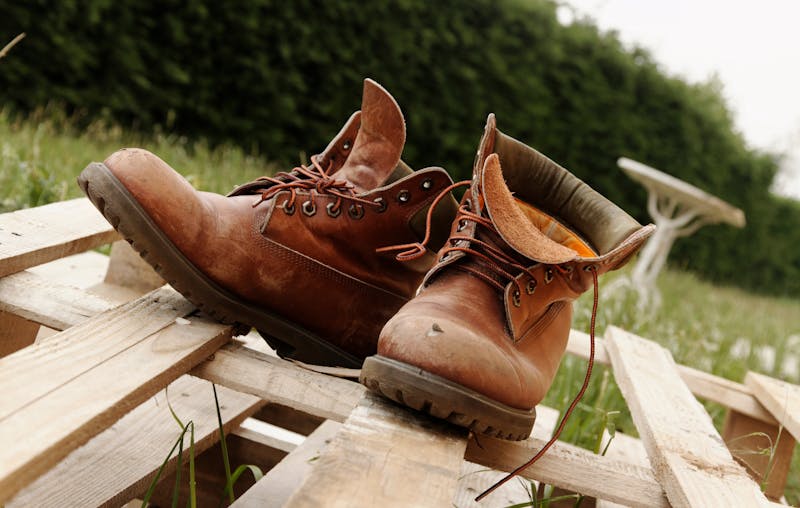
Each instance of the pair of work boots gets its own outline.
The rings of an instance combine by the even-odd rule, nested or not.
[[[459,205],[450,193],[456,185],[443,169],[434,167],[413,171],[400,159],[405,140],[405,122],[396,101],[374,81],[365,80],[361,112],[355,112],[323,152],[311,158],[311,164],[240,186],[226,196],[198,191],[157,156],[141,149],[123,149],[101,163],[92,163],[79,175],[79,184],[107,219],[172,286],[207,314],[223,322],[253,325],[281,356],[316,364],[361,367],[362,383],[405,405],[483,433],[514,440],[527,438],[533,426],[535,410],[551,384],[567,343],[574,299],[596,283],[596,275],[623,265],[654,230],[644,226],[564,169],[531,148],[499,132],[491,114],[478,149],[472,180]]]

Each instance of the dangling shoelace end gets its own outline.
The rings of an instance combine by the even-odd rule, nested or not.
[[[595,333],[596,317],[599,297],[598,278],[596,267],[591,266],[589,270],[593,278],[593,304],[590,327],[590,352],[586,374],[582,387],[564,414],[556,430],[551,438],[534,456],[531,460],[512,471],[509,474],[476,497],[474,501],[479,502],[497,489],[511,479],[516,476],[539,460],[546,452],[558,439],[564,428],[568,419],[587,390],[592,373],[595,354]]]

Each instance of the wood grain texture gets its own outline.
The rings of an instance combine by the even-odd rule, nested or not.
[[[800,439],[800,386],[753,372],[747,372],[745,379],[745,384],[750,387],[758,398],[767,408],[776,420],[797,439]]]
[[[687,366],[676,365],[681,378],[696,396],[721,404],[736,411],[762,421],[773,424],[777,423],[773,417],[755,397],[749,387]],[[567,352],[573,355],[588,360],[590,339],[588,334],[575,330],[571,330],[567,348]],[[606,349],[606,341],[598,337],[596,341],[595,363],[606,364],[610,362],[608,353]]]
[[[671,355],[661,346],[611,326],[606,335],[606,344],[617,383],[627,402],[647,453],[655,475],[673,506],[764,506],[768,501],[742,467],[737,464],[714,427],[711,419],[683,382]]]
[[[304,370],[290,363],[267,355],[255,353],[235,342],[222,348],[209,360],[197,367],[192,373],[217,383],[319,416],[341,422],[345,420],[365,391],[364,387],[356,383]],[[601,457],[580,448],[559,442],[545,455],[540,464],[534,465],[524,476],[537,479],[589,495],[635,506],[668,506],[662,490],[649,469],[628,462]],[[514,443],[482,437],[479,444],[470,441],[465,459],[492,469],[509,471],[528,460],[546,440],[542,439]]]
[[[569,491],[634,507],[669,507],[668,502],[661,487],[649,468],[628,462],[598,455],[584,449],[559,441],[554,444],[542,458],[522,473],[523,477],[544,482]],[[476,441],[473,436],[468,445],[464,459],[501,471],[510,471],[529,460],[537,450],[544,446],[546,440],[533,437],[523,441],[517,442],[481,437]],[[492,503],[492,494],[484,500]]]
[[[59,284],[26,270],[0,278],[0,311],[13,314],[56,330],[64,330],[100,313],[113,308],[114,304],[105,299],[78,288]]]
[[[449,506],[454,494],[466,444],[467,431],[403,408],[371,393],[366,393],[361,400],[323,452],[304,482],[286,504],[287,507],[397,507],[436,507]]]
[[[453,505],[458,508],[502,508],[531,501],[530,481],[521,477],[506,483],[481,502],[476,502],[475,497],[505,477],[507,473],[465,460],[462,464],[457,488],[453,500]],[[537,416],[531,436],[542,440],[548,440],[558,423],[559,411],[542,405],[536,407]]]
[[[310,472],[315,462],[342,426],[340,423],[329,420],[323,423],[309,435],[303,443],[292,451],[241,497],[236,500],[231,506],[239,508],[276,508],[284,506],[290,497],[303,482]]]
[[[0,401],[0,503],[50,468],[70,452],[110,425],[148,397],[210,355],[231,338],[232,328],[198,317],[192,317],[189,324],[169,324],[191,310],[191,306],[165,288],[131,304],[112,310],[64,332],[40,344],[36,344],[0,360],[0,389],[5,396]]]
[[[167,408],[167,393],[172,407],[185,424],[192,420],[195,425],[195,446],[197,455],[219,440],[216,411],[211,383],[189,376],[182,376],[169,385],[168,389],[147,400],[110,427],[70,454],[56,466],[23,490],[7,504],[8,508],[30,506],[59,508],[68,500],[72,506],[119,506],[135,496],[143,495],[180,433],[180,429]],[[243,394],[221,387],[217,387],[224,430],[230,431],[264,403],[256,397]],[[177,459],[176,455],[169,463],[165,475],[175,470]]]
[[[272,403],[276,403],[314,415],[341,422],[348,416],[367,389],[355,382],[328,376],[304,369],[284,360],[250,350],[239,343],[235,342],[225,346],[215,353],[212,359],[202,363],[192,371],[194,375],[245,393],[256,395]]]
[[[0,214],[0,277],[59,258],[85,251],[116,240],[120,237],[86,197],[72,200],[49,204],[39,207]]]
[[[150,335],[157,332],[193,310],[193,306],[170,287],[165,287],[135,301],[107,312],[50,338],[46,341],[0,359],[0,393],[4,394],[0,402],[0,426],[6,418],[66,383],[121,353]]]

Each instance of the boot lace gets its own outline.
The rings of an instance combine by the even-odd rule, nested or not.
[[[449,237],[447,246],[440,251],[442,261],[452,252],[461,252],[483,261],[480,266],[494,273],[494,277],[470,264],[462,263],[451,265],[452,268],[468,272],[480,278],[500,291],[504,291],[505,287],[499,280],[513,281],[516,286],[515,294],[518,296],[522,290],[515,275],[525,271],[535,281],[532,270],[492,244],[471,236],[454,234]],[[475,502],[480,501],[511,479],[538,461],[559,438],[567,422],[588,388],[594,364],[596,342],[595,338],[596,318],[599,297],[598,278],[596,266],[588,265],[585,269],[592,274],[593,284],[593,303],[590,326],[590,353],[584,381],[579,391],[568,407],[552,436],[538,452],[527,462],[518,467],[475,498]],[[419,242],[390,246],[376,249],[377,252],[401,251],[395,257],[400,261],[409,261],[423,256],[427,250],[426,246],[430,239],[432,217],[435,206],[450,192],[456,188],[471,185],[473,181],[467,180],[452,184],[441,192],[432,203],[427,213],[425,238]],[[490,219],[472,211],[468,199],[459,208],[455,219],[458,224],[457,233],[465,228],[469,221],[493,234],[498,234]],[[572,269],[558,265],[549,265],[563,275],[568,275]]]
[[[337,215],[340,211],[343,200],[347,199],[361,204],[380,208],[384,205],[378,201],[372,201],[358,197],[354,184],[343,179],[337,179],[329,174],[332,164],[330,162],[325,169],[319,162],[319,156],[311,156],[311,166],[301,165],[296,167],[290,172],[280,172],[271,177],[264,176],[257,179],[254,183],[263,183],[266,188],[261,189],[260,199],[252,205],[255,207],[285,190],[290,191],[290,196],[280,205],[285,211],[294,210],[297,197],[298,190],[309,190],[311,207],[316,210],[315,196],[326,194],[338,197],[333,205],[328,208],[329,213]]]

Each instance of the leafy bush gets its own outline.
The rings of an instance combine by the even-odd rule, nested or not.
[[[0,82],[4,103],[26,112],[56,99],[90,118],[103,117],[113,122],[149,130],[156,125],[173,132],[218,142],[232,141],[288,164],[321,148],[359,103],[361,80],[367,75],[386,85],[404,108],[410,132],[405,157],[413,166],[443,165],[457,178],[466,178],[486,114],[495,111],[501,129],[548,154],[643,221],[647,221],[645,191],[617,170],[615,160],[624,155],[658,167],[743,208],[750,222],[745,230],[712,226],[677,244],[671,260],[714,280],[774,293],[800,294],[800,253],[796,251],[800,205],[776,198],[767,191],[777,169],[774,157],[750,150],[736,130],[716,82],[692,85],[665,74],[644,50],[624,48],[614,33],[601,33],[593,23],[582,19],[566,27],[557,22],[554,1],[488,0],[400,0],[392,2],[254,0],[223,2],[208,1],[76,0],[60,2],[0,0],[0,41],[26,30],[28,38],[3,60]]]

